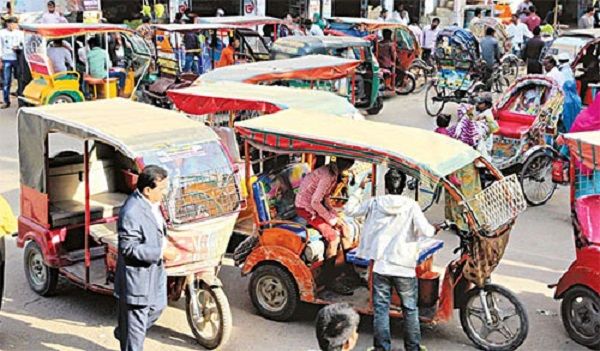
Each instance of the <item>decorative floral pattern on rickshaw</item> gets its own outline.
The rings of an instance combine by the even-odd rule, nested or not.
[[[469,164],[450,175],[448,179],[457,187],[466,199],[472,198],[482,190],[481,182],[478,170],[477,169],[474,164]],[[459,228],[466,231],[470,229],[462,215],[463,211],[463,206],[446,193],[445,200],[445,217],[450,220],[456,223]],[[477,213],[478,209],[473,208],[473,212]]]

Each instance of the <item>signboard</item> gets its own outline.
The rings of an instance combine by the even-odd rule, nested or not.
[[[254,0],[244,0],[243,3],[243,8],[244,16],[252,15],[256,15],[256,4]]]
[[[320,14],[320,0],[309,0],[308,15],[310,16],[307,18],[312,19],[314,16],[314,14]]]

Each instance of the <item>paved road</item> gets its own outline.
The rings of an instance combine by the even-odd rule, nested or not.
[[[523,350],[584,350],[569,339],[563,327],[559,314],[560,303],[552,299],[552,291],[545,286],[556,281],[574,258],[574,248],[569,216],[567,189],[559,189],[554,198],[544,207],[529,209],[519,220],[514,230],[504,259],[493,276],[493,281],[503,285],[515,292],[527,308],[530,328]],[[115,299],[86,292],[63,281],[57,296],[50,298],[39,297],[30,290],[23,274],[22,250],[16,249],[13,239],[8,239],[7,285],[3,309],[0,313],[0,350],[116,350],[119,344],[111,337],[116,318]],[[317,348],[313,323],[318,307],[302,304],[295,321],[284,323],[271,322],[257,315],[252,306],[247,291],[248,279],[241,277],[237,268],[225,267],[220,274],[233,310],[234,328],[231,340],[224,350],[304,350]],[[15,110],[1,110],[0,115],[0,193],[9,200],[14,210],[18,212],[18,189],[19,185]],[[193,350],[198,348],[188,327],[182,302],[171,304],[147,338],[146,350]],[[375,120],[430,129],[434,123],[424,112],[422,95],[389,99],[382,113]],[[423,329],[424,344],[431,350],[475,350],[463,332],[456,319],[449,323]],[[450,259],[457,240],[449,235],[443,234],[446,245],[442,253],[436,257],[436,266],[440,272]],[[358,350],[365,350],[372,342],[372,318],[362,317]],[[401,347],[401,321],[394,322],[394,342]],[[440,219],[440,208],[435,208],[427,214],[432,221]]]

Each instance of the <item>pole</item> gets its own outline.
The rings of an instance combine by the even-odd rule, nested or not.
[[[559,5],[558,0],[555,0],[554,11],[553,26],[555,29],[555,31],[558,30],[558,9]]]
[[[90,281],[90,271],[91,259],[89,243],[89,235],[91,219],[90,212],[90,197],[89,174],[89,142],[87,139],[84,143],[84,173],[85,195],[84,234],[85,275],[85,284],[86,288]]]
[[[110,62],[109,50],[108,41],[109,36],[107,31],[105,34],[105,52],[107,60],[107,73],[105,87],[105,99],[109,99],[110,89],[110,76],[109,67],[108,63]]]

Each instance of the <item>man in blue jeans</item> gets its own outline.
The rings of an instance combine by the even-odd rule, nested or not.
[[[6,20],[6,29],[0,30],[0,54],[2,61],[2,73],[3,95],[4,103],[1,108],[5,109],[10,107],[10,91],[11,89],[13,76],[18,77],[17,68],[17,50],[21,49],[23,45],[23,33],[19,30],[16,18],[12,17]]]
[[[406,351],[420,351],[426,348],[420,345],[421,338],[417,303],[418,297],[418,287],[415,269],[418,255],[418,243],[419,236],[433,237],[440,227],[429,224],[417,202],[410,198],[401,195],[406,185],[406,175],[395,169],[390,169],[385,175],[385,183],[386,195],[379,196],[362,201],[362,191],[369,180],[368,177],[362,181],[359,188],[350,198],[345,208],[345,214],[352,217],[367,217],[364,224],[357,256],[374,261],[373,270],[374,339],[374,350],[391,351],[391,341],[389,316],[392,288],[401,296],[404,319],[404,345]]]

